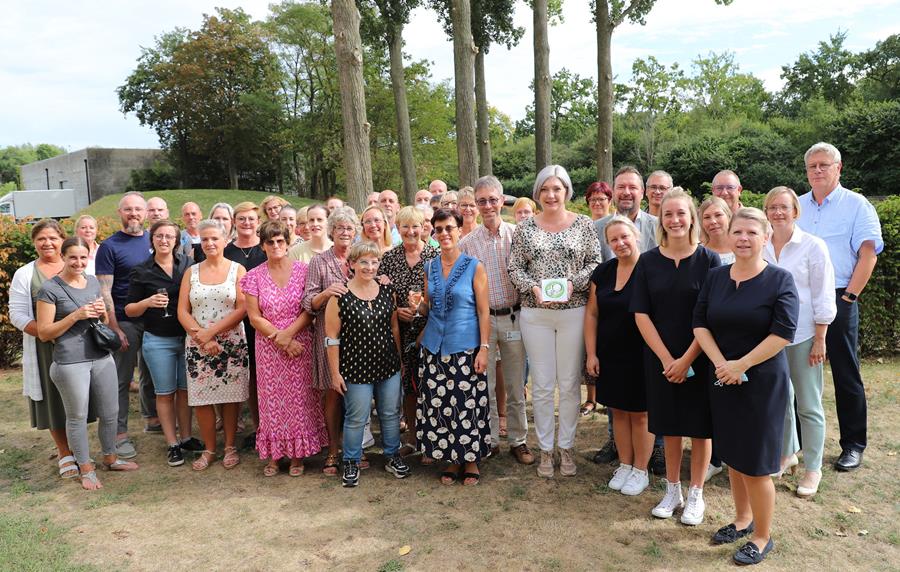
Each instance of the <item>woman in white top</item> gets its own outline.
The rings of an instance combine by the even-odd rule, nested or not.
[[[89,250],[89,257],[87,266],[83,272],[88,275],[95,275],[95,260],[99,245],[97,241],[97,235],[98,227],[96,219],[92,216],[88,215],[82,215],[76,221],[74,229],[75,235],[81,237],[87,243]]]
[[[309,206],[306,212],[306,217],[307,223],[305,228],[309,233],[309,239],[304,239],[304,242],[291,248],[288,255],[290,259],[300,261],[308,264],[314,256],[328,250],[334,244],[327,234],[327,228],[328,212],[325,206],[320,204]]]
[[[801,230],[794,222],[800,217],[800,205],[794,190],[780,185],[767,194],[764,205],[767,218],[774,229],[771,241],[764,247],[764,257],[767,262],[787,269],[793,276],[799,296],[800,310],[794,342],[786,348],[789,365],[792,390],[788,398],[782,453],[781,475],[785,470],[794,471],[798,463],[799,444],[796,430],[793,393],[796,393],[796,414],[799,418],[803,439],[803,457],[806,470],[797,487],[796,494],[801,497],[812,497],[817,491],[820,479],[825,436],[825,420],[822,397],[824,379],[823,368],[826,353],[825,340],[828,326],[836,316],[835,283],[834,270],[824,241]]]
[[[718,254],[723,265],[732,264],[735,260],[735,256],[731,249],[730,242],[728,238],[728,230],[733,213],[723,199],[711,195],[700,205],[698,214],[701,221],[700,232],[702,245]]]

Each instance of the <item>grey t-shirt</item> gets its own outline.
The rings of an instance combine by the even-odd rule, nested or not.
[[[38,300],[53,304],[56,309],[54,321],[58,321],[64,318],[82,306],[96,300],[101,294],[99,282],[94,276],[88,275],[86,287],[81,289],[61,284],[62,278],[56,277],[45,281],[38,295]],[[96,344],[89,330],[89,324],[87,320],[80,320],[54,340],[53,361],[59,364],[69,364],[90,361],[106,357],[109,353],[100,349]]]

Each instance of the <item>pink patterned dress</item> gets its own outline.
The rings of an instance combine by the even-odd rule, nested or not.
[[[302,458],[316,454],[329,443],[321,403],[321,392],[312,386],[312,334],[309,328],[301,331],[295,338],[305,347],[300,357],[292,358],[278,348],[273,341],[256,332],[257,385],[260,421],[256,438],[256,447],[261,459]],[[256,297],[262,316],[280,330],[287,327],[302,313],[301,301],[306,281],[307,265],[301,262],[294,262],[288,283],[283,289],[274,283],[266,263],[247,272],[241,282],[243,293]]]

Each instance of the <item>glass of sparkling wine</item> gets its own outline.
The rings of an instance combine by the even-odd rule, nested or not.
[[[168,293],[166,288],[159,288],[156,293],[166,295],[167,299],[168,297]],[[168,313],[168,302],[167,304],[164,308],[164,313],[163,318],[168,318],[172,316]]]
[[[411,290],[409,293],[409,298],[410,304],[415,307],[415,311],[414,318],[422,317],[419,311],[419,305],[421,304],[423,297],[422,291]]]

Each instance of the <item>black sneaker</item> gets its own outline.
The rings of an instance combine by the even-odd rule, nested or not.
[[[193,453],[200,453],[205,450],[205,446],[203,442],[196,438],[192,437],[185,440],[180,443],[181,450]]]
[[[618,460],[618,452],[614,440],[610,439],[604,445],[592,458],[592,462],[599,464],[607,464]]]
[[[180,446],[176,444],[168,447],[167,452],[167,464],[171,467],[175,467],[180,466],[184,464],[184,460]]]
[[[648,467],[651,473],[655,475],[666,475],[666,467],[665,456],[663,447],[654,447],[651,456],[649,460]]]
[[[386,471],[393,474],[396,478],[400,479],[408,477],[411,472],[410,468],[400,455],[395,455],[389,459],[385,466]]]
[[[345,460],[343,464],[342,487],[356,487],[359,482],[359,465],[358,461],[352,460]]]

